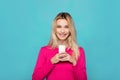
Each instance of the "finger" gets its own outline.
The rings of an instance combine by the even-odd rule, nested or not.
[[[60,59],[62,61],[68,61],[69,59],[69,57],[65,57]]]
[[[60,59],[61,58],[68,56],[67,55],[67,54],[60,54],[58,55]]]

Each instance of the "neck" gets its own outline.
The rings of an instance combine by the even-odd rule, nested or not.
[[[61,40],[60,39],[59,44],[64,45],[66,44],[66,41],[64,41]]]
[[[60,41],[59,40],[58,45],[65,45],[67,47],[68,46],[66,41]]]

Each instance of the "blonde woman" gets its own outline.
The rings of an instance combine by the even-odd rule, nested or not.
[[[47,46],[43,46],[40,50],[36,64],[34,71],[32,75],[32,80],[45,80],[43,79],[50,80],[87,80],[86,67],[86,63],[84,49],[82,47],[78,46],[76,39],[76,33],[74,25],[72,18],[70,14],[66,12],[60,12],[55,18],[53,22],[51,36],[50,40]]]

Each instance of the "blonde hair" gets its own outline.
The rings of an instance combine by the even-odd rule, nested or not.
[[[79,54],[80,56],[79,48],[78,50],[79,47],[76,40],[76,32],[75,28],[74,23],[70,14],[66,12],[62,12],[58,14],[55,18],[53,22],[52,27],[51,37],[49,43],[47,44],[53,48],[59,47],[58,46],[58,39],[55,33],[56,25],[57,27],[56,21],[59,19],[65,19],[68,23],[68,25],[70,29],[70,35],[67,39],[67,43],[70,49],[71,48],[73,50],[73,54],[72,54],[76,60],[77,59],[78,59]]]

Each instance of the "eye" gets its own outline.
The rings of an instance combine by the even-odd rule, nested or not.
[[[57,25],[57,28],[61,28],[61,26],[59,25]]]
[[[66,24],[65,28],[69,28],[68,24],[67,26]]]

